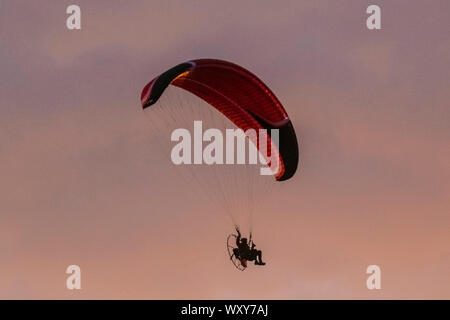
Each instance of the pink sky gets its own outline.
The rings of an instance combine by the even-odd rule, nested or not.
[[[258,1],[76,1],[82,10],[82,31],[67,31],[65,8],[74,1],[4,1],[0,1],[0,298],[33,298],[215,299],[450,298],[450,147],[450,74],[449,1]],[[276,187],[272,196],[278,201],[270,203],[257,215],[257,242],[263,251],[268,265],[239,272],[228,263],[223,240],[233,227],[222,210],[193,196],[165,166],[152,165],[154,156],[146,143],[152,133],[140,107],[139,95],[143,86],[156,75],[179,62],[204,57],[222,59],[238,63],[255,73],[277,94],[293,121],[300,143],[301,169],[294,178]],[[65,268],[72,263],[82,267],[82,291],[70,291],[65,288]],[[365,28],[365,7],[376,3],[382,7],[382,30],[370,31]],[[378,264],[382,271],[382,291],[369,291],[365,286],[367,265]]]

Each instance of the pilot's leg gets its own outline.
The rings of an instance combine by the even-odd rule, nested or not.
[[[262,260],[262,252],[261,250],[257,250],[257,256],[258,264],[261,265],[265,265],[264,261],[263,263]]]

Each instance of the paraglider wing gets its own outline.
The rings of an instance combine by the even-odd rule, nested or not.
[[[297,140],[293,126],[285,110],[277,98],[265,84],[249,71],[235,64],[221,60],[209,59],[200,59],[186,62],[173,67],[148,83],[144,88],[141,95],[141,101],[144,109],[149,107],[157,101],[169,84],[176,86],[188,91],[201,98],[218,110],[234,123],[238,127],[245,131],[249,129],[257,130],[262,129],[279,129],[279,143],[278,150],[270,151],[271,144],[267,144],[269,151],[278,153],[280,165],[275,176],[278,181],[287,180],[295,174],[298,164],[299,154]]]

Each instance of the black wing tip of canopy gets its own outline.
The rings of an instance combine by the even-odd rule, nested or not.
[[[291,121],[289,120],[280,126],[275,126],[265,121],[260,117],[253,113],[248,110],[247,111],[263,128],[267,130],[269,135],[271,134],[270,129],[279,129],[279,152],[283,160],[284,166],[284,172],[282,176],[276,179],[278,181],[285,181],[293,177],[296,172],[298,167],[299,157],[298,143],[295,131]]]
[[[285,169],[284,174],[276,181],[285,181],[293,177],[297,170],[298,166],[299,159],[299,155],[298,144],[295,131],[290,120],[286,124],[279,128],[279,151],[283,159]]]
[[[180,64],[166,71],[156,78],[154,79],[154,83],[152,87],[150,96],[147,102],[143,105],[143,109],[145,109],[156,103],[161,96],[165,90],[173,80],[181,74],[192,69],[196,63],[189,61]]]

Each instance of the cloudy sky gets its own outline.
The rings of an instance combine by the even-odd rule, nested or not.
[[[446,1],[364,1],[360,0],[206,1],[75,1],[82,9],[82,30],[71,31],[66,28],[66,7],[74,1],[43,1],[0,0],[0,298],[36,298],[213,299],[450,298],[450,147],[450,75],[450,3]],[[259,76],[277,94],[293,121],[300,143],[301,169],[294,178],[273,189],[272,200],[258,213],[257,245],[264,251],[267,267],[251,267],[244,272],[236,271],[227,259],[224,240],[233,227],[221,207],[194,196],[165,165],[154,161],[154,150],[147,144],[153,133],[140,107],[140,91],[149,80],[173,65],[194,58],[218,58],[238,63]],[[366,6],[377,3],[382,9],[382,30],[370,31],[365,27]],[[82,271],[82,290],[68,291],[65,286],[67,265],[78,264]],[[365,268],[374,263],[382,269],[382,290],[367,290]]]

